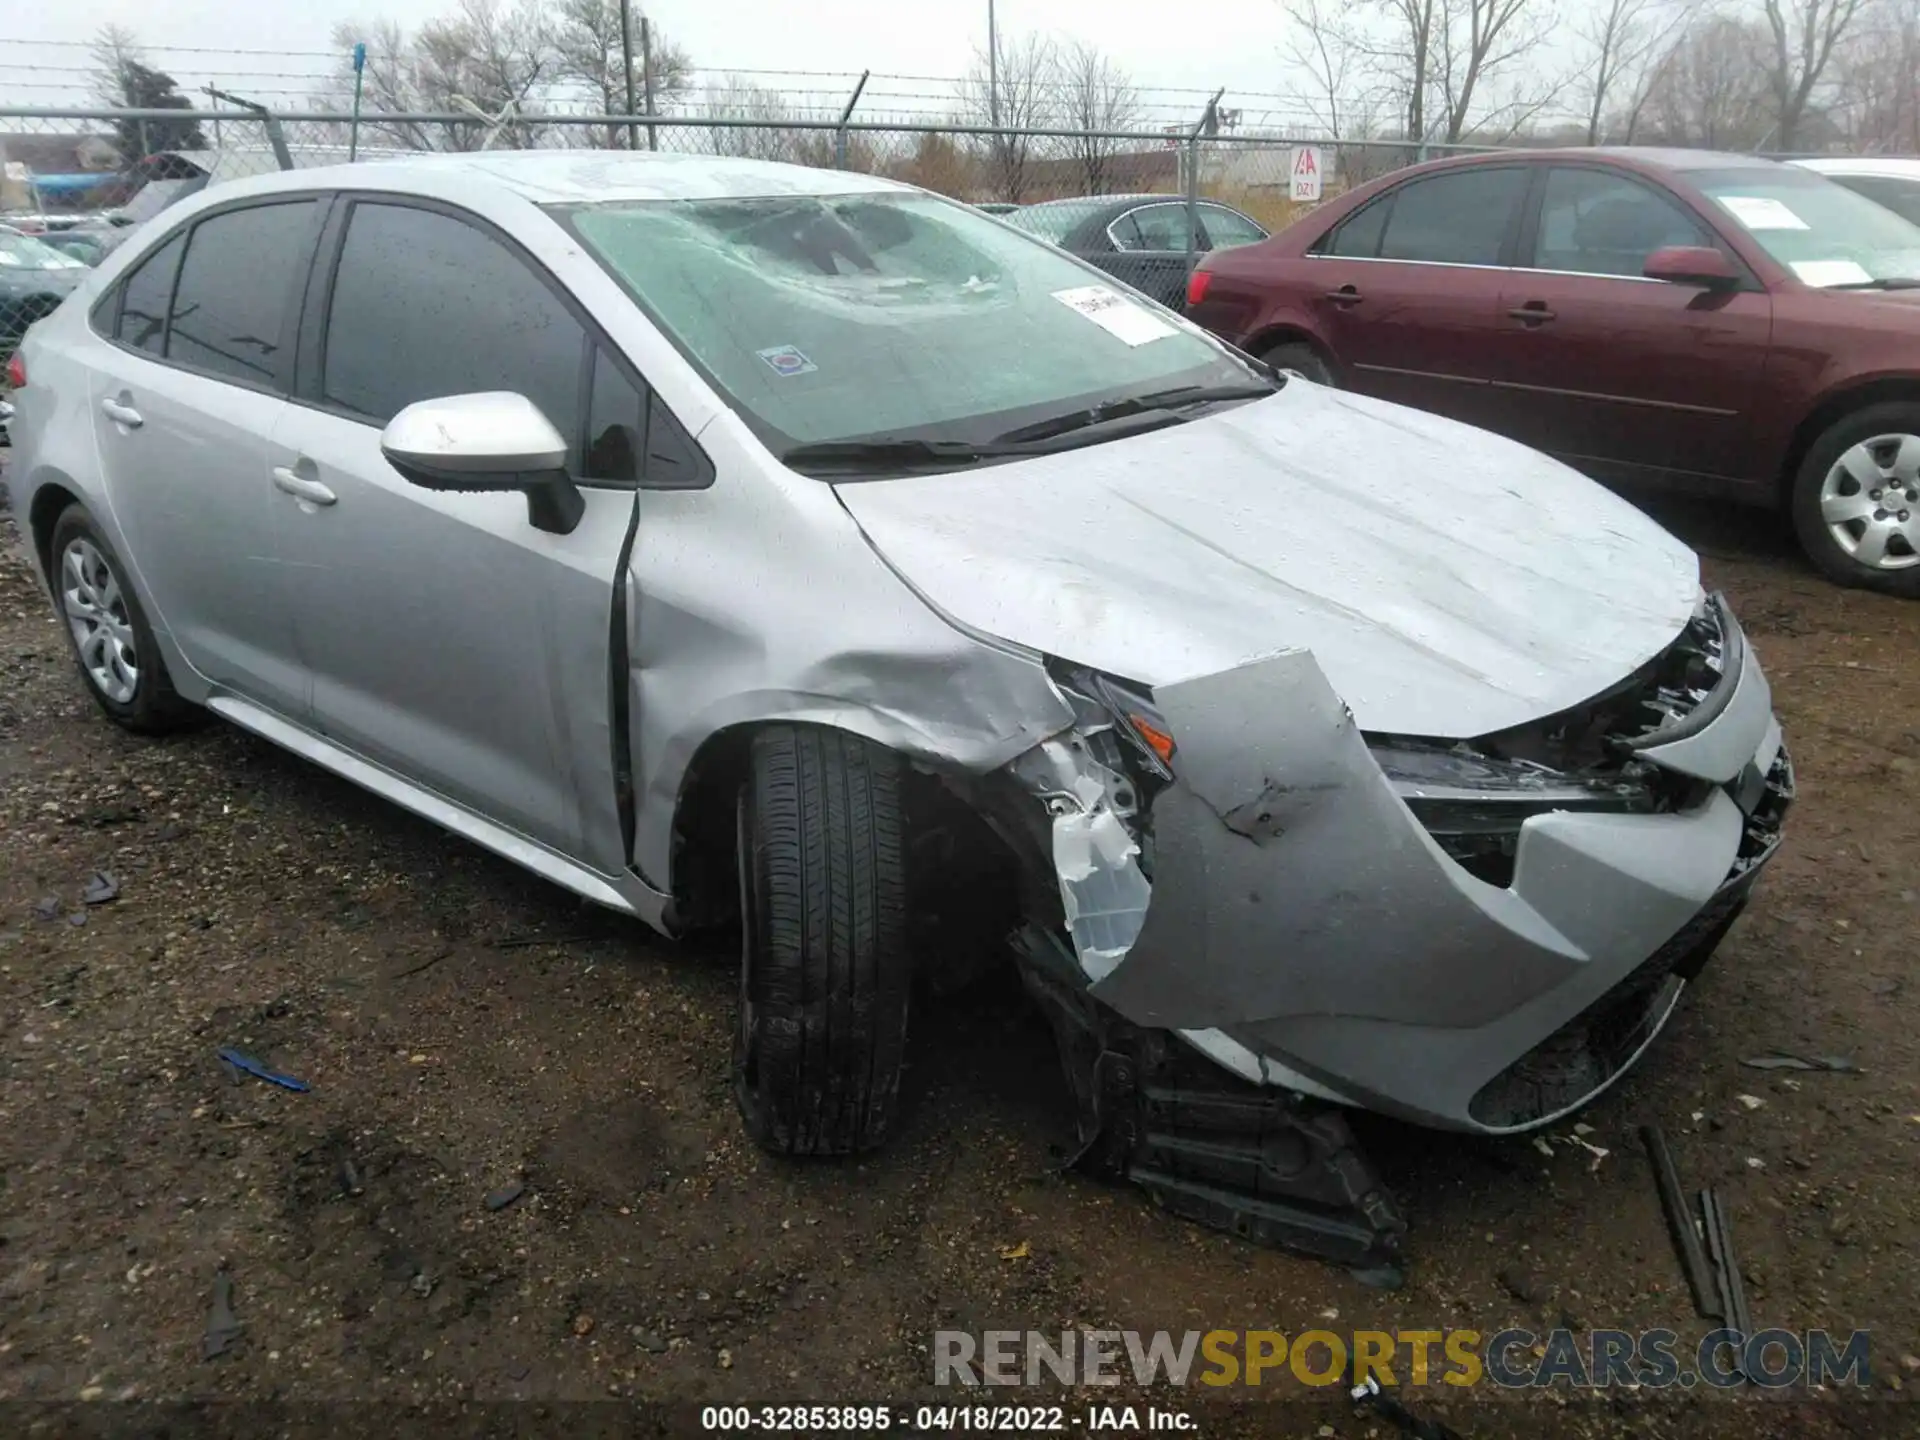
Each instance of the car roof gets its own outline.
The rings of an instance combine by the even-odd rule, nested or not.
[[[666,152],[625,153],[583,150],[575,151],[505,151],[407,156],[279,172],[229,181],[217,189],[221,199],[280,190],[334,186],[405,191],[424,181],[437,189],[464,181],[510,192],[535,204],[655,200],[688,200],[893,192],[914,193],[914,187],[859,173],[756,160]]]
[[[1112,207],[1127,207],[1147,203],[1173,202],[1184,203],[1185,195],[1156,193],[1122,193],[1075,197],[1063,197],[1022,206],[1027,210],[1073,207],[1091,208]],[[1221,203],[1200,197],[1200,203]]]
[[[1783,165],[1774,159],[1738,153],[1655,146],[1571,146],[1504,149],[1452,156],[1430,163],[1434,166],[1492,164],[1515,162],[1565,161],[1593,157],[1643,170],[1675,172],[1736,169],[1777,170]]]
[[[1920,180],[1920,159],[1896,157],[1818,157],[1795,160],[1794,164],[1823,174],[1876,176]]]

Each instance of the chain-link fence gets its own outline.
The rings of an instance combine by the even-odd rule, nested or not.
[[[246,175],[427,153],[508,149],[647,150],[781,161],[885,176],[1007,214],[1010,222],[1074,251],[1169,304],[1182,303],[1187,275],[1200,253],[1272,234],[1340,191],[1446,149],[1404,143],[1209,133],[1206,122],[1153,132],[1000,129],[925,121],[854,121],[850,106],[840,122],[785,117],[502,114],[273,113],[263,110],[40,110],[0,107],[0,361],[26,331],[142,222],[189,195]]]

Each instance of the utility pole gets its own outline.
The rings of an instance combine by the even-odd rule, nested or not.
[[[657,130],[651,119],[655,112],[650,26],[649,20],[643,15],[641,22],[642,60],[642,75],[645,91],[645,111],[649,118],[648,131],[648,147],[650,151],[657,151]]]
[[[620,0],[619,10],[626,111],[630,118],[635,112],[636,108],[629,0]],[[628,127],[628,149],[637,149],[637,130],[630,119]]]

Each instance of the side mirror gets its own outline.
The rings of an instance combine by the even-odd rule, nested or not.
[[[1646,258],[1642,273],[1645,278],[1711,289],[1727,288],[1738,284],[1741,276],[1730,260],[1718,249],[1706,246],[1670,246],[1655,250]]]
[[[527,498],[529,524],[548,533],[571,534],[585,513],[585,501],[565,470],[567,442],[529,398],[513,392],[488,392],[431,399],[412,404],[393,417],[381,436],[381,451],[388,461],[408,482],[437,492],[524,492]]]

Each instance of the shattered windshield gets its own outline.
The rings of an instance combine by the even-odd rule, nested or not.
[[[1688,176],[1729,216],[1803,283],[1822,288],[1863,288],[1875,283],[1920,278],[1920,226],[1819,174],[1786,166],[1710,172]]]
[[[560,217],[776,452],[804,444],[884,437],[973,442],[1077,408],[1185,386],[1243,385],[1254,376],[1246,367],[1160,310],[1112,288],[1105,276],[962,205],[915,193],[610,203],[558,208]]]
[[[34,270],[74,270],[86,268],[83,262],[72,257],[34,237],[10,231],[0,231],[0,267]]]

